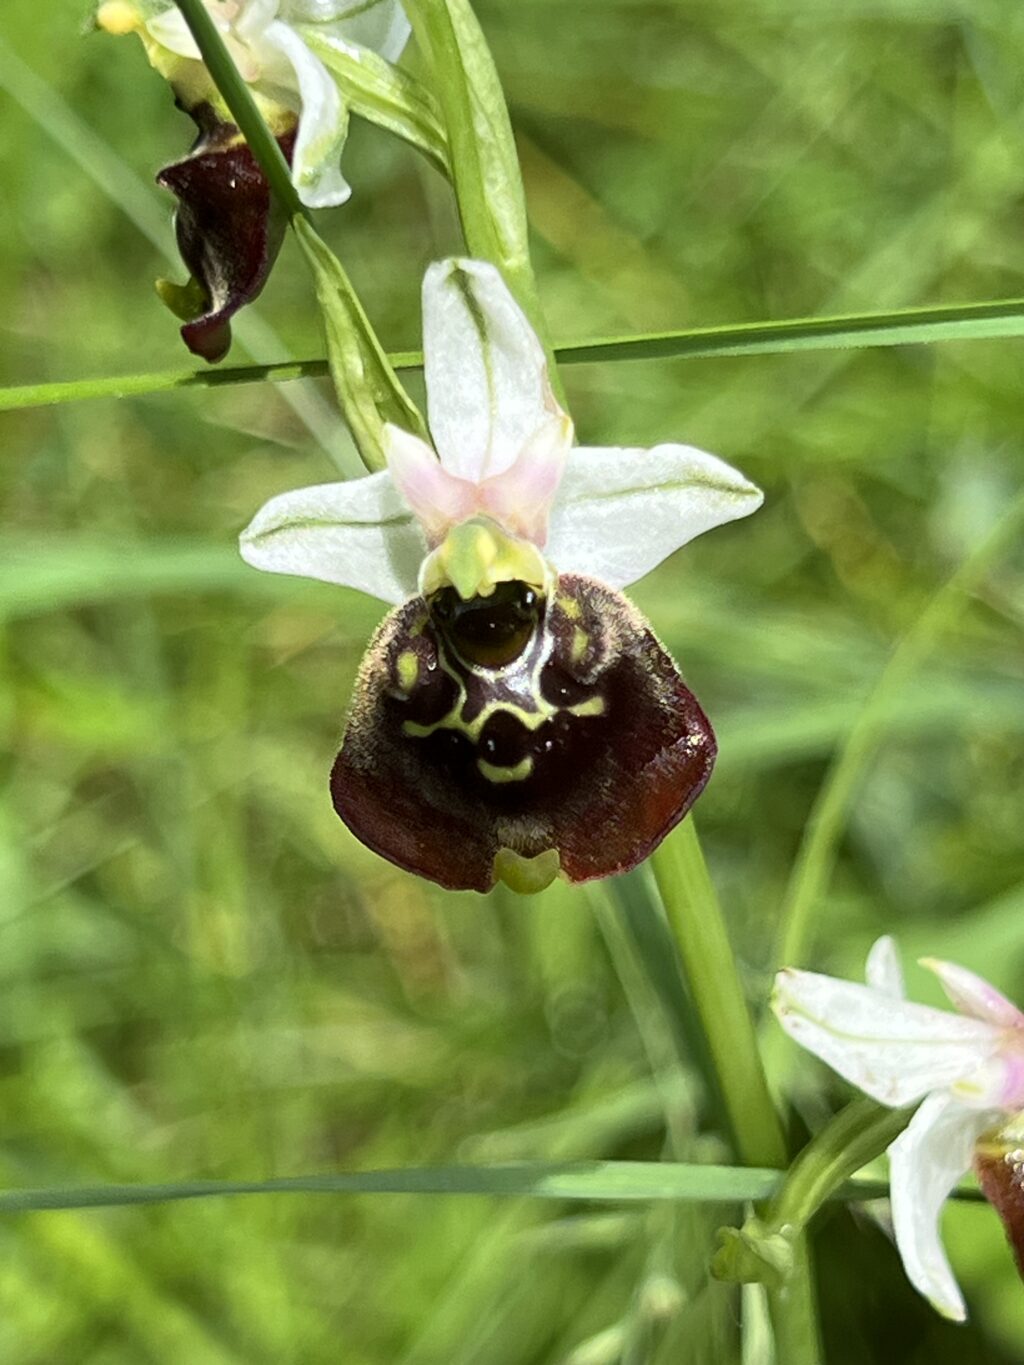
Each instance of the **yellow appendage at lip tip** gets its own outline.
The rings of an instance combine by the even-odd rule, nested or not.
[[[549,849],[533,857],[525,857],[508,848],[500,848],[494,859],[494,877],[517,893],[527,895],[535,894],[547,888],[560,873],[560,855],[556,849]]]

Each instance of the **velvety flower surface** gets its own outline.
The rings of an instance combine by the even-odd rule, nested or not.
[[[191,278],[184,288],[163,280],[157,285],[162,298],[183,321],[180,334],[191,352],[212,363],[225,357],[231,344],[231,320],[239,309],[256,298],[264,286],[283,239],[286,221],[275,207],[266,178],[235,125],[220,120],[208,103],[190,111],[200,133],[187,157],[162,169],[157,182],[174,193],[179,201],[174,223],[178,246]],[[293,131],[282,134],[278,139],[286,158],[291,158],[295,136]]]
[[[938,1217],[951,1191],[975,1159],[1008,1148],[1000,1135],[1024,1104],[1024,1014],[987,982],[958,965],[929,958],[921,962],[937,975],[957,1014],[906,1001],[901,968],[893,939],[886,937],[876,942],[868,958],[866,986],[792,968],[778,973],[772,1009],[788,1034],[875,1100],[895,1108],[921,1102],[907,1128],[890,1147],[892,1215],[897,1245],[910,1281],[946,1318],[964,1320],[965,1304],[942,1245]],[[1011,1143],[1006,1178],[993,1168],[989,1193],[1005,1185],[1002,1201],[994,1197],[1020,1256],[1021,1218],[1013,1225],[1009,1216],[1013,1196],[1020,1203],[1020,1161],[1014,1186]]]
[[[425,366],[432,445],[391,425],[386,430],[388,469],[361,479],[287,492],[265,505],[242,536],[242,555],[257,567],[343,584],[401,605],[384,620],[363,660],[348,728],[331,779],[337,812],[364,842],[397,864],[453,888],[488,889],[497,876],[525,890],[545,884],[559,871],[574,882],[631,868],[681,819],[708,779],[716,750],[711,727],[647,623],[618,591],[697,534],[757,509],[762,496],[742,475],[711,455],[679,444],[645,449],[574,447],[572,425],[552,394],[541,344],[493,266],[453,259],[430,267],[423,288]]]

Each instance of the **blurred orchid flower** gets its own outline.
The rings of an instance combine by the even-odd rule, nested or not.
[[[347,733],[331,779],[335,809],[359,838],[391,861],[451,888],[489,889],[497,876],[522,889],[538,889],[559,872],[574,882],[607,875],[638,864],[683,816],[709,777],[716,749],[711,727],[645,620],[619,592],[697,534],[756,510],[762,494],[734,469],[692,447],[667,444],[650,449],[573,447],[573,426],[552,395],[542,346],[494,267],[472,260],[448,260],[429,267],[423,285],[424,354],[432,447],[391,424],[384,430],[388,469],[361,479],[283,493],[264,506],[241,537],[241,553],[255,567],[343,584],[400,605],[384,620],[363,661]]]
[[[959,965],[926,957],[921,963],[937,975],[957,1014],[906,1001],[901,966],[894,940],[884,936],[870,949],[865,985],[789,968],[778,973],[771,1005],[785,1032],[876,1101],[895,1108],[923,1101],[903,1133],[890,1147],[892,1215],[897,1246],[911,1284],[945,1317],[961,1322],[966,1317],[964,1301],[942,1245],[938,1223],[942,1206],[963,1174],[975,1163],[984,1189],[1001,1214],[1019,1258],[1024,1247],[1024,1212],[1018,1147],[1016,1185],[1008,1173],[985,1170],[994,1153],[1010,1151],[999,1139],[1008,1118],[1024,1107],[1024,1015],[990,984]]]
[[[98,27],[115,34],[138,33],[153,67],[170,83],[177,100],[197,125],[200,135],[187,156],[163,169],[156,179],[179,198],[176,228],[179,248],[192,277],[185,286],[159,282],[160,296],[185,323],[181,330],[188,349],[210,361],[220,360],[230,347],[230,318],[260,293],[279,250],[284,232],[283,217],[276,212],[265,176],[231,118],[179,8],[162,0],[104,0],[95,13]],[[349,106],[339,86],[309,44],[340,51],[356,61],[372,53],[393,62],[400,54],[411,31],[399,0],[203,0],[228,49],[290,165],[293,182],[303,203],[315,208],[343,204],[351,192],[338,165],[348,130]]]
[[[316,208],[342,204],[351,193],[338,164],[347,133],[348,109],[335,81],[310,47],[306,37],[325,39],[341,45],[354,55],[363,47],[391,61],[398,59],[411,31],[399,0],[203,0],[244,80],[251,86],[275,132],[296,130],[292,160],[293,182],[304,204]],[[98,9],[99,26],[120,32],[139,31],[153,65],[186,92],[186,107],[196,107],[198,96],[216,106],[219,97],[202,67],[201,54],[181,12],[175,5],[151,0],[106,0]]]

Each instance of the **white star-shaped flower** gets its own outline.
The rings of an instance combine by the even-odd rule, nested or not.
[[[709,529],[754,512],[762,502],[762,493],[736,470],[714,456],[682,444],[660,444],[651,449],[573,446],[573,425],[553,397],[541,344],[493,265],[452,258],[430,266],[423,283],[423,334],[429,422],[434,447],[395,426],[387,427],[387,470],[359,479],[287,492],[269,501],[241,537],[242,556],[257,568],[306,576],[352,587],[394,604],[421,591],[429,556],[458,525],[485,518],[525,545],[536,547],[559,572],[590,575],[618,589],[642,577],[673,551]]]
[[[893,1223],[897,1245],[910,1281],[944,1316],[961,1322],[966,1317],[965,1304],[942,1244],[939,1226],[940,1211],[956,1183],[971,1167],[978,1139],[1024,1106],[1024,1014],[990,984],[961,966],[927,957],[921,963],[937,975],[957,1014],[906,1001],[898,954],[892,938],[884,937],[874,944],[868,959],[866,986],[801,970],[785,969],[778,974],[772,1004],[777,1018],[790,1036],[875,1100],[895,1108],[922,1102],[904,1132],[889,1148]]]

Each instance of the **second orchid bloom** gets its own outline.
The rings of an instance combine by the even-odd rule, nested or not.
[[[342,584],[398,605],[381,624],[362,662],[349,724],[330,781],[336,812],[362,841],[395,864],[454,889],[486,890],[499,878],[522,890],[537,890],[559,873],[576,882],[620,872],[638,864],[682,818],[707,782],[716,753],[712,728],[646,621],[619,591],[701,532],[756,511],[762,494],[734,468],[690,446],[667,444],[647,449],[574,447],[572,423],[552,396],[542,345],[492,265],[450,259],[429,268],[423,286],[424,354],[432,446],[391,425],[386,430],[388,469],[357,480],[285,492],[261,509],[241,538],[242,555],[258,568]]]
[[[788,1034],[872,1098],[894,1108],[920,1103],[907,1128],[890,1147],[892,1211],[896,1241],[909,1279],[943,1316],[960,1322],[967,1316],[963,1298],[943,1249],[939,1227],[941,1209],[960,1178],[974,1165],[987,1198],[1000,1213],[1024,1274],[1024,1014],[989,983],[957,964],[928,958],[921,963],[935,973],[957,1013],[906,1001],[901,966],[893,939],[885,936],[874,945],[868,959],[865,985],[789,968],[777,974],[773,1011]]]

